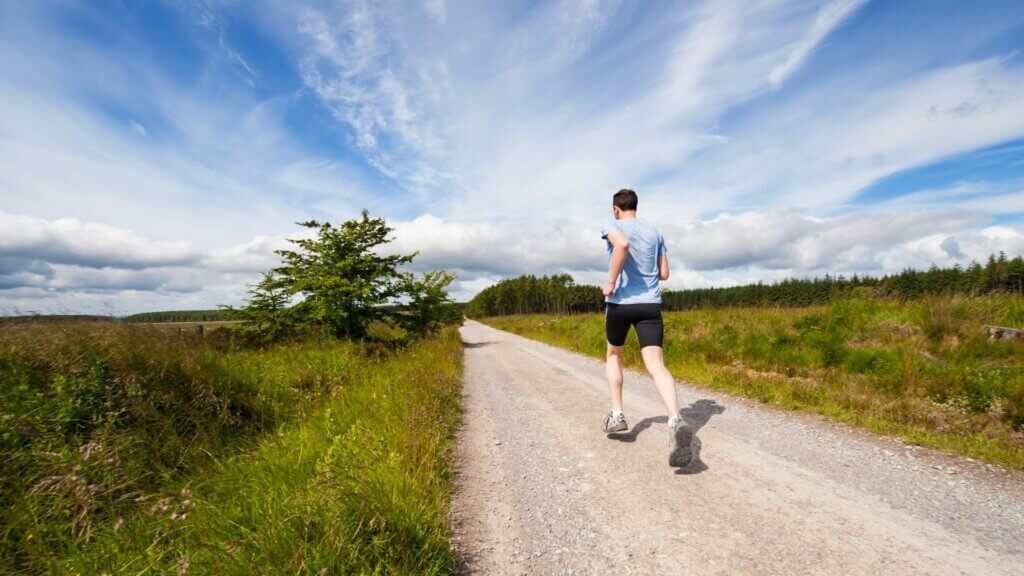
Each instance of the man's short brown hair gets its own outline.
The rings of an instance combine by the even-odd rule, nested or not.
[[[630,189],[621,189],[613,195],[613,205],[624,211],[634,211],[637,209],[638,199],[636,192]]]

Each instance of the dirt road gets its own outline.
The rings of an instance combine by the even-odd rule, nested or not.
[[[778,411],[748,401],[682,384],[678,386],[685,416],[697,430],[697,459],[681,471],[669,467],[666,420],[649,377],[626,373],[625,410],[631,429],[613,437],[600,430],[608,405],[603,363],[468,321],[464,327],[466,420],[460,435],[454,521],[456,544],[468,574],[1024,574],[1024,476],[966,459],[958,459],[822,421],[815,417]]]

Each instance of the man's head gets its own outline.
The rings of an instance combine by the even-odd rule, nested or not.
[[[638,200],[636,192],[630,189],[621,189],[613,195],[613,214],[616,219],[620,219],[624,216],[634,216],[637,208]]]

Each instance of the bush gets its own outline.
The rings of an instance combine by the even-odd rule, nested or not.
[[[820,340],[819,347],[821,354],[821,361],[823,366],[830,367],[841,365],[846,359],[848,352],[847,348],[839,337],[832,336]]]
[[[893,361],[890,353],[882,350],[877,350],[861,348],[853,348],[848,351],[845,360],[845,367],[850,371],[855,373],[876,375],[881,376],[890,373],[893,369]]]

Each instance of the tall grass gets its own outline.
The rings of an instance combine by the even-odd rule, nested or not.
[[[451,562],[443,515],[448,490],[447,451],[458,412],[457,395],[461,350],[453,333],[401,351],[328,340],[287,344],[264,350],[227,349],[212,339],[120,324],[0,325],[0,447],[4,451],[0,500],[4,507],[0,551],[0,573],[292,573],[405,572],[408,566],[422,572],[450,572]]]
[[[798,309],[737,308],[666,313],[665,359],[677,377],[791,409],[811,411],[878,432],[898,436],[910,441],[1024,468],[1024,344],[989,341],[981,328],[983,324],[1024,325],[1024,298],[1004,296],[978,298],[930,298],[904,303],[852,297],[827,306]],[[604,357],[605,343],[602,315],[571,316],[511,316],[486,319],[492,325],[597,357]],[[627,348],[627,362],[634,367],[642,367],[634,338]]]
[[[461,347],[454,329],[439,337],[365,367],[309,417],[262,439],[255,449],[217,463],[215,468],[171,497],[155,513],[137,514],[120,526],[106,527],[89,545],[73,551],[59,565],[59,571],[120,574],[151,571],[214,574],[448,574],[455,569],[444,516],[450,492],[450,449],[459,412]]]

